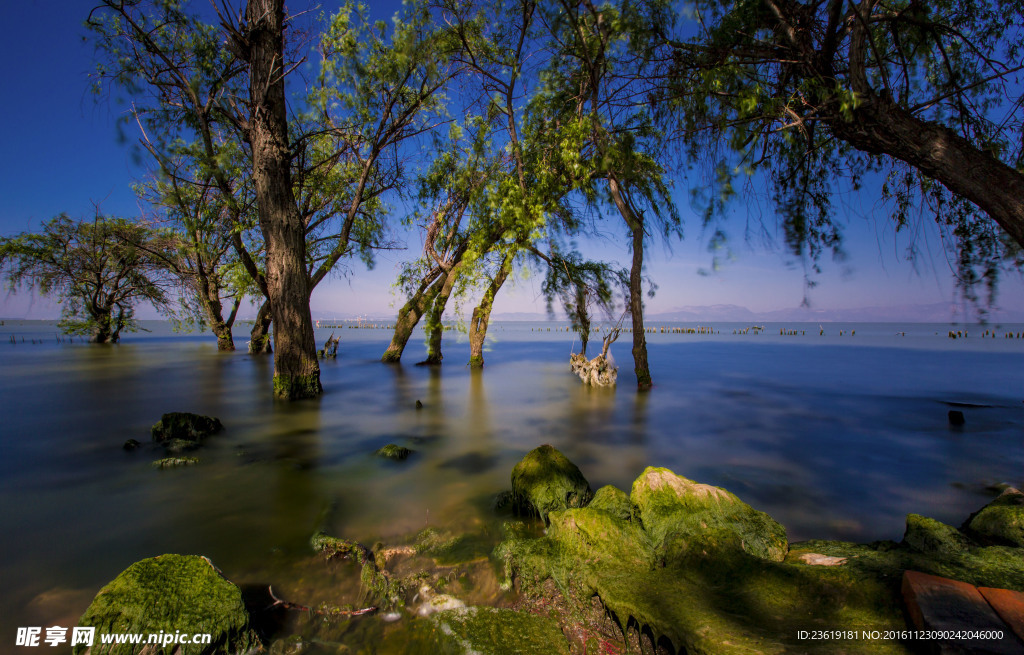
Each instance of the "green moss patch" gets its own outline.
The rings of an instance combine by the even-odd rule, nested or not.
[[[550,445],[543,445],[531,451],[514,467],[511,475],[512,489],[516,505],[521,511],[538,514],[546,523],[549,512],[569,508],[583,507],[589,502],[592,496],[589,484],[576,465]]]
[[[627,521],[632,520],[633,507],[629,497],[625,492],[611,485],[607,485],[597,490],[593,498],[588,505],[588,507],[605,511],[623,520]]]
[[[555,620],[513,610],[483,607],[468,607],[438,613],[430,619],[437,625],[443,641],[452,641],[461,647],[461,652],[485,655],[532,655],[542,653],[546,655],[569,655],[568,644]]]
[[[1024,494],[1014,488],[1007,488],[999,496],[969,519],[965,526],[966,531],[977,539],[986,543],[998,544],[1020,548],[1024,547]]]
[[[180,645],[182,655],[203,655],[217,653],[242,653],[259,645],[259,640],[251,627],[240,589],[220,575],[209,561],[202,557],[169,554],[140,561],[133,564],[99,592],[79,621],[80,626],[95,627],[97,634],[116,633],[207,633],[213,637],[210,645]],[[141,649],[125,644],[110,646],[108,651],[94,645],[92,653],[131,654]],[[75,650],[76,655],[85,649],[79,645]],[[172,645],[166,652],[174,650]]]
[[[193,466],[199,463],[199,459],[195,457],[168,457],[157,460],[152,463],[153,468],[161,470],[184,467]]]

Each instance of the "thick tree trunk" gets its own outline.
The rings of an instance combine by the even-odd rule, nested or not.
[[[643,315],[642,286],[642,275],[645,235],[642,215],[638,217],[623,194],[620,186],[614,176],[609,176],[609,188],[612,198],[630,231],[632,243],[632,264],[630,272],[629,292],[629,310],[631,315],[633,343],[632,351],[634,362],[634,368],[637,379],[638,390],[643,391],[649,390],[653,385],[649,369]]]
[[[395,363],[399,362],[409,339],[415,327],[425,311],[432,303],[443,287],[446,278],[439,279],[432,275],[433,284],[427,287],[428,282],[421,283],[420,287],[400,310],[396,322],[392,340],[382,357],[381,361],[387,363]]]
[[[249,350],[249,354],[271,354],[273,351],[270,340],[269,330],[272,320],[269,302],[265,299],[259,310],[250,334]]]
[[[1024,175],[1001,162],[991,154],[979,149],[949,128],[919,119],[889,99],[874,96],[854,110],[852,121],[832,120],[830,126],[835,135],[859,149],[872,154],[888,155],[906,163],[943,184],[952,192],[972,202],[988,215],[1020,245],[1024,248]]]
[[[250,134],[253,162],[253,173],[260,223],[266,246],[266,278],[268,295],[274,324],[274,393],[276,397],[289,400],[314,397],[322,393],[313,327],[309,304],[310,288],[306,262],[305,227],[293,194],[290,171],[291,157],[287,128],[287,114],[283,62],[283,0],[249,0],[246,12],[249,46],[251,119]]]
[[[484,364],[483,352],[490,315],[496,295],[512,271],[514,256],[511,252],[506,254],[501,266],[485,292],[480,303],[473,311],[469,329],[470,355],[469,367],[474,368],[482,368]]]
[[[93,314],[93,324],[91,342],[100,344],[117,341],[116,337],[112,339],[112,329],[111,325],[112,321],[109,309],[106,313],[100,312]]]
[[[442,287],[435,297],[431,305],[427,323],[428,339],[428,354],[426,359],[419,364],[428,365],[440,365],[443,358],[441,346],[444,329],[442,321],[444,311],[457,278],[459,266],[455,265],[447,272]]]

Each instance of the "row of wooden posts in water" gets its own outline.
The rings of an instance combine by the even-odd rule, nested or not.
[[[722,333],[710,326],[686,327],[659,326],[645,328],[644,333],[652,334],[717,335]],[[394,325],[372,323],[342,324],[324,324],[317,321],[317,329],[375,329],[390,330],[394,329]],[[553,328],[531,327],[531,332],[578,332],[578,328],[558,326]],[[762,325],[732,330],[733,335],[759,334],[765,329]],[[806,330],[780,328],[779,336],[806,336]],[[968,330],[949,330],[947,337],[953,339],[969,338]],[[1024,332],[1004,332],[1003,339],[1024,339]],[[75,343],[75,338],[57,334],[56,339],[57,343]],[[993,329],[986,329],[981,338],[997,338],[997,332]],[[838,336],[855,336],[857,330],[839,330]],[[456,329],[456,325],[442,325],[443,331],[452,331]],[[36,344],[45,343],[43,338],[32,338],[29,343]],[[20,343],[12,333],[9,337],[10,344]],[[632,333],[632,328],[622,328],[622,333]],[[825,336],[825,330],[819,327],[819,336]],[[85,343],[88,339],[80,336],[79,341]],[[906,332],[896,332],[897,335],[906,336]],[[23,335],[20,342],[27,343]]]

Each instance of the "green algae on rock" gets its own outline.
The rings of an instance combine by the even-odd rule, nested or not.
[[[414,451],[408,448],[396,445],[397,444],[387,444],[372,453],[377,456],[397,461],[402,461],[407,459]]]
[[[198,441],[222,430],[223,426],[219,419],[212,417],[185,412],[170,412],[162,415],[161,420],[152,426],[151,431],[153,441],[162,443],[174,439],[193,441]]]
[[[915,514],[909,514],[906,519],[906,528],[903,543],[911,548],[920,552],[940,556],[953,556],[966,552],[968,548],[968,539],[956,529],[933,519]]]
[[[134,563],[100,591],[79,621],[80,626],[95,627],[97,634],[121,633],[210,634],[210,644],[179,644],[182,655],[199,655],[244,653],[259,646],[259,640],[252,628],[240,590],[223,576],[207,559],[197,556],[167,554]],[[101,646],[94,646],[92,652],[114,655],[135,653],[132,644],[120,644],[103,651]],[[85,646],[75,647],[76,655],[85,651]]]
[[[632,513],[633,507],[628,495],[623,491],[611,485],[607,485],[597,490],[593,498],[588,505],[589,508],[603,510],[623,520],[629,521],[632,520]]]
[[[664,468],[649,467],[634,481],[630,497],[636,514],[654,543],[659,544],[662,556],[670,558],[679,557],[689,553],[718,551],[724,549],[737,549],[759,558],[781,562],[786,556],[788,545],[785,529],[769,515],[753,509],[733,494],[723,489],[695,482]]]
[[[994,500],[968,519],[964,527],[967,533],[985,543],[1024,548],[1024,493],[1011,487],[1006,489]]]
[[[456,652],[473,653],[484,655],[530,655],[542,653],[546,655],[569,655],[568,644],[556,621],[550,618],[512,610],[487,607],[468,607],[438,612],[431,619],[442,635],[441,641],[455,642],[461,649]]]
[[[550,445],[542,445],[526,454],[522,460],[514,467],[511,475],[512,489],[517,508],[521,511],[538,514],[546,523],[550,512],[563,509],[583,507],[589,502],[592,496],[589,484],[576,465]]]

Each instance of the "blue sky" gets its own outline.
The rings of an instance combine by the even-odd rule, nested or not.
[[[82,25],[92,4],[87,0],[21,0],[4,7],[9,30],[0,44],[0,72],[6,101],[0,104],[0,124],[6,127],[0,151],[0,235],[38,230],[40,223],[61,212],[87,218],[97,202],[104,213],[132,216],[140,212],[129,185],[146,171],[133,160],[129,144],[119,138],[116,126],[118,108],[90,94],[88,76],[94,52]],[[798,306],[804,297],[803,268],[778,246],[773,249],[743,240],[743,225],[763,215],[771,226],[770,209],[763,200],[735,206],[731,229],[734,258],[709,275],[712,259],[697,216],[689,209],[684,183],[679,187],[686,239],[667,247],[660,242],[648,246],[648,273],[660,287],[655,298],[647,303],[649,313],[685,306],[736,304],[761,312]],[[875,211],[871,188],[842,202],[848,259],[840,264],[826,260],[809,299],[815,308],[832,309],[948,302],[955,299],[951,270],[943,254],[939,235],[931,223],[923,220],[916,235],[922,254],[915,267],[902,260],[910,238],[890,231],[884,211]],[[395,311],[390,286],[402,261],[418,256],[420,241],[412,232],[405,237],[408,250],[382,253],[371,273],[358,264],[346,275],[323,282],[313,296],[314,316],[387,315]],[[13,294],[0,291],[0,316],[11,318],[53,318],[60,312],[56,304],[24,292]],[[499,296],[496,312],[543,311],[539,280],[521,276]],[[625,234],[614,220],[604,228],[606,238],[580,243],[586,254],[629,265]],[[997,304],[1009,310],[1024,311],[1024,285],[1019,276],[1006,276]],[[393,3],[374,5],[374,13],[387,16]],[[323,8],[329,11],[334,4],[325,1]]]

